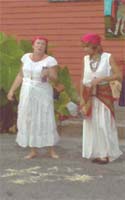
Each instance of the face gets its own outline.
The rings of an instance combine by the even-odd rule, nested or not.
[[[46,49],[46,45],[47,47],[46,42],[47,41],[38,39],[36,40],[35,41],[33,45],[32,45],[34,52],[39,53],[45,53]]]
[[[84,50],[85,54],[89,54],[90,55],[94,54],[94,50],[92,46],[92,45],[84,43],[82,43],[82,46]]]

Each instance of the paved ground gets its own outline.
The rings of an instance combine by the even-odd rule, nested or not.
[[[124,139],[125,141],[125,107],[121,107],[116,104],[115,109],[116,120],[118,129],[119,137]]]
[[[28,152],[29,149],[22,149],[15,143],[15,139],[16,135],[0,134],[0,200],[69,200],[125,200],[125,108],[120,108],[116,105],[116,110],[117,124],[120,129],[119,135],[121,136],[122,140],[120,140],[120,147],[123,152],[123,154],[119,159],[114,162],[107,165],[100,165],[91,163],[89,160],[84,159],[81,157],[82,151],[82,120],[74,120],[63,122],[60,130],[61,138],[60,142],[56,148],[60,156],[59,160],[54,160],[46,156],[45,157],[46,149],[39,149],[40,157],[29,161],[24,159],[24,157]]]
[[[99,165],[91,163],[89,160],[83,159],[81,158],[82,144],[81,129],[79,129],[79,134],[75,135],[75,131],[78,130],[78,126],[76,129],[72,126],[72,134],[68,135],[64,134],[64,127],[62,130],[62,134],[60,142],[56,148],[60,156],[59,160],[54,160],[44,155],[46,153],[46,149],[42,149],[39,151],[40,157],[29,161],[24,159],[24,157],[27,153],[29,149],[23,149],[17,146],[15,142],[15,135],[11,135],[6,134],[0,135],[0,200],[67,200],[125,200],[125,140],[120,140],[120,147],[124,153],[118,160],[114,162],[107,165]]]

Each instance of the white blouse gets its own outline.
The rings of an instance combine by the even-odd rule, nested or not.
[[[23,64],[23,73],[24,79],[27,78],[34,80],[39,81],[41,80],[41,76],[43,67],[47,67],[49,68],[57,65],[58,64],[56,59],[54,57],[50,56],[47,57],[39,61],[35,62],[30,58],[30,54],[32,53],[26,53],[28,54],[24,54],[22,58],[21,59],[21,60]]]

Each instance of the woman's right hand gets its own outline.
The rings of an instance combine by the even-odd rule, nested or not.
[[[14,101],[14,92],[10,91],[9,91],[7,95],[7,99],[10,101]]]

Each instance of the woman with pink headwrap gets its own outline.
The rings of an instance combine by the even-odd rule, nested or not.
[[[88,159],[92,159],[92,162],[95,162],[99,164],[105,164],[118,158],[122,153],[119,148],[118,141],[116,125],[114,117],[114,109],[113,104],[114,100],[112,94],[111,89],[109,85],[110,81],[117,80],[121,80],[121,74],[114,60],[113,56],[109,53],[103,51],[101,44],[101,39],[99,35],[90,33],[82,36],[81,40],[83,49],[86,54],[83,60],[83,69],[81,81],[80,95],[81,97],[81,111],[85,118],[83,122],[83,149],[82,156]]]
[[[19,100],[18,113],[17,126],[18,130],[17,134],[16,141],[21,147],[30,147],[30,153],[24,158],[31,159],[38,156],[38,152],[37,149],[43,147],[48,147],[50,156],[53,158],[58,158],[58,156],[54,149],[54,145],[58,142],[59,138],[56,127],[54,111],[53,98],[53,90],[51,85],[50,80],[56,81],[57,77],[57,73],[56,66],[58,65],[57,61],[54,57],[47,55],[47,48],[48,42],[47,38],[41,36],[37,36],[33,38],[32,43],[33,52],[27,53],[23,55],[21,59],[22,65],[21,69],[12,85],[8,94],[8,99],[13,102],[13,97],[15,92],[17,88],[21,85],[20,97]]]

